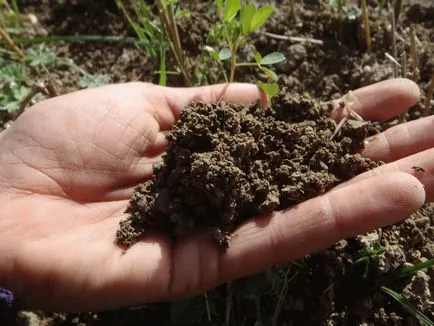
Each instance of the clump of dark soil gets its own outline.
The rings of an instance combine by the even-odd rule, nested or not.
[[[358,154],[364,139],[372,133],[370,123],[362,121],[349,121],[335,136],[336,122],[329,117],[330,107],[298,95],[282,92],[273,102],[272,106],[264,109],[257,104],[249,106],[229,104],[223,102],[216,104],[195,103],[185,109],[169,137],[170,143],[162,165],[155,169],[155,177],[137,187],[127,210],[131,217],[122,223],[117,235],[121,244],[131,245],[148,231],[163,231],[176,238],[186,235],[199,228],[211,229],[216,234],[226,234],[247,218],[281,209],[321,194],[343,181],[375,167],[379,164]],[[226,238],[217,237],[217,243],[224,248],[228,245]]]

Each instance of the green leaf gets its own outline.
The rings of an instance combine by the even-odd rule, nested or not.
[[[219,62],[220,60],[219,54],[218,53],[213,47],[206,45],[205,47],[204,45],[204,50],[206,50],[212,58]]]
[[[224,48],[222,49],[221,49],[218,55],[221,62],[222,61],[226,60],[230,58],[231,58],[232,54],[231,50],[228,48]]]
[[[234,19],[241,7],[240,0],[226,0],[224,11],[224,20],[225,22],[229,22],[233,19]]]
[[[419,320],[422,325],[427,326],[434,326],[434,322],[431,320],[426,316],[417,308],[412,305],[405,297],[398,293],[386,287],[382,286],[381,288],[383,291],[389,295],[399,303],[406,311]]]
[[[223,0],[216,0],[217,13],[219,17],[222,17],[223,13]]]
[[[282,53],[278,52],[275,52],[271,53],[262,58],[261,62],[259,63],[262,65],[272,65],[283,61],[286,59],[284,55]]]
[[[262,59],[262,55],[257,51],[255,51],[254,55],[256,63],[259,64],[261,64]]]
[[[48,49],[44,48],[46,47],[41,46],[41,47],[32,48],[28,50],[25,59],[26,63],[33,67],[43,66],[48,67],[54,65],[56,60],[56,54]]]
[[[251,31],[251,26],[252,20],[256,12],[256,8],[254,4],[252,3],[248,3],[250,4],[243,5],[241,8],[240,16],[241,30],[243,35],[248,35]]]
[[[251,32],[255,31],[261,27],[267,20],[273,12],[274,10],[275,9],[271,6],[261,6],[256,12],[253,18],[252,19],[250,29]]]
[[[380,279],[381,282],[384,283],[396,282],[396,280],[414,275],[416,273],[421,270],[427,269],[433,266],[434,266],[434,259],[432,259],[421,263],[414,266],[405,267],[401,269],[399,269]]]
[[[278,94],[279,88],[278,84],[276,83],[266,83],[259,81],[258,80],[258,85],[268,96],[272,97]]]
[[[434,264],[434,259],[432,259],[421,263],[414,266],[406,267],[401,270],[399,274],[399,278],[410,276],[421,270],[423,270],[432,267]]]
[[[260,66],[260,69],[273,81],[277,81],[278,79],[278,77],[276,73],[272,70],[265,67]]]

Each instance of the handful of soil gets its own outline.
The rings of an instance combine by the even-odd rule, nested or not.
[[[381,164],[358,154],[365,138],[373,133],[371,123],[351,120],[347,121],[335,136],[336,122],[329,117],[330,107],[297,94],[281,93],[273,101],[273,106],[265,109],[256,104],[247,106],[223,103],[211,104],[197,102],[184,109],[179,120],[168,137],[170,142],[163,163],[157,167],[153,178],[139,185],[133,194],[128,208],[129,218],[121,222],[117,235],[119,243],[130,246],[151,231],[163,232],[175,239],[186,235],[197,229],[207,229],[214,235],[218,246],[225,249],[228,245],[227,236],[239,223],[257,215],[279,210],[324,193],[337,184]]]

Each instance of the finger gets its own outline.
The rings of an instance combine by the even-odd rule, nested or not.
[[[352,91],[350,99],[352,103],[350,108],[366,120],[376,120],[381,121],[386,120],[406,111],[411,107],[416,104],[420,97],[420,91],[417,85],[411,80],[403,78],[397,78],[384,81],[371,85]],[[340,108],[340,103],[344,100],[345,96],[342,98],[332,102],[335,108],[332,112],[332,117],[338,120],[349,114],[348,110],[344,110]]]
[[[366,145],[362,154],[367,157],[377,160],[381,160],[387,162],[391,162],[431,148],[434,143],[434,133],[431,132],[434,126],[434,117],[431,116],[395,126],[389,129],[384,132],[367,139]]]
[[[184,293],[188,294],[192,289],[205,290],[218,283],[258,272],[276,264],[288,262],[309,253],[328,247],[338,240],[402,220],[422,206],[425,199],[425,193],[422,184],[411,175],[399,171],[381,176],[375,179],[367,179],[343,189],[310,200],[283,211],[253,219],[247,222],[236,231],[231,238],[230,245],[226,253],[219,253],[210,245],[198,245],[193,240],[181,242],[180,246],[173,253],[173,264],[171,293],[176,296]]]
[[[426,194],[426,201],[430,202],[434,200],[434,149],[430,149],[387,164],[361,174],[350,180],[341,184],[333,189],[335,190],[346,187],[363,180],[371,178],[375,179],[384,174],[387,173],[398,171],[409,173],[415,176],[424,186]]]
[[[233,83],[229,84],[220,84],[200,87],[184,88],[159,87],[161,92],[163,92],[168,104],[176,116],[178,116],[183,108],[194,101],[201,101],[209,103],[215,103],[223,100],[227,102],[245,104],[249,104],[254,102],[260,100],[262,105],[268,104],[268,100],[264,93],[259,88],[257,85],[245,83]]]

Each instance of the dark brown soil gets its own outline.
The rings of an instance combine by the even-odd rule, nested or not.
[[[262,274],[232,282],[233,306],[230,325],[273,325],[307,325],[418,325],[417,321],[398,304],[379,289],[380,279],[400,267],[414,265],[434,257],[434,205],[428,205],[402,223],[353,238],[344,240],[321,252],[304,258],[295,263],[277,267]],[[278,9],[262,30],[280,35],[319,39],[324,45],[275,39],[260,33],[253,36],[241,54],[247,60],[251,59],[253,45],[263,54],[276,51],[282,51],[288,59],[276,67],[280,82],[291,90],[324,101],[342,96],[349,90],[393,77],[393,64],[385,57],[384,52],[392,53],[389,13],[377,10],[377,1],[369,1],[373,50],[367,54],[359,21],[343,21],[343,35],[339,35],[339,19],[327,7],[317,11],[317,0],[297,1],[298,22],[289,20],[289,0],[275,2]],[[162,325],[224,325],[227,301],[227,287],[223,286],[207,293],[212,322],[207,321],[203,296],[179,303],[152,305],[139,309],[130,309],[92,314],[59,314],[21,312],[20,325],[141,325],[145,322]],[[35,14],[39,19],[38,35],[72,35],[76,34],[135,35],[123,20],[113,1],[65,0],[20,0],[19,5],[24,12]],[[112,81],[127,81],[132,80],[157,81],[154,72],[159,68],[133,46],[122,43],[87,43],[52,43],[52,48],[62,57],[70,58],[90,72],[109,74]],[[418,38],[419,76],[416,80],[422,92],[422,101],[408,113],[405,119],[418,119],[430,79],[434,71],[434,5],[432,0],[409,0],[404,6],[397,29],[401,37],[397,41],[398,58],[407,57],[406,75],[401,68],[398,75],[413,78],[411,68],[409,26],[414,26]],[[289,167],[282,175],[287,177],[291,168],[310,179],[299,177],[300,186],[310,186],[304,195],[298,189],[292,189],[293,200],[281,195],[286,178],[277,179],[277,170],[270,174],[263,171],[266,180],[263,197],[276,192],[275,206],[290,204],[306,198],[351,175],[341,176],[330,161],[340,156],[334,156],[348,131],[344,129],[327,148],[334,155],[318,158],[310,152],[300,160],[280,165]],[[210,82],[218,82],[217,67],[197,56],[215,19],[210,1],[182,1],[191,13],[178,20],[183,45],[193,68],[208,67]],[[407,298],[427,316],[434,320],[434,270],[429,269],[410,278],[386,284]],[[297,125],[292,122],[268,122],[270,126],[274,124],[285,125],[291,132],[280,140],[295,134],[295,125],[307,138],[312,151],[315,143],[328,138],[336,125],[323,117],[317,116]],[[223,223],[223,231],[229,230],[244,218],[253,215],[264,201],[253,198],[256,188],[249,184],[250,213],[231,212],[231,202],[222,201],[216,207],[227,216],[235,219]],[[211,151],[212,155],[230,163],[237,177],[249,177],[239,151],[230,147],[230,137],[226,137],[220,146],[228,146],[224,151]],[[171,147],[165,159],[167,165],[157,171],[157,177],[144,186],[146,192],[165,195],[163,191],[169,180],[164,171],[171,169],[174,152]],[[385,253],[380,255],[378,265],[374,266],[367,277],[363,277],[366,265],[353,263],[361,256],[359,251],[379,244],[385,247]],[[54,70],[53,79],[58,79],[61,93],[78,88],[79,73],[62,65]],[[178,222],[169,220],[169,214],[163,211],[164,220],[175,237],[196,228],[215,228],[215,220],[201,219],[189,220],[195,223],[177,230]],[[188,126],[194,115],[203,114],[202,123],[209,122],[211,108],[207,109],[196,105],[191,107],[180,126],[184,125],[185,129],[176,128],[174,142],[183,140],[182,132],[195,129]],[[151,219],[136,222],[133,236],[123,241],[131,244],[145,229],[166,227]],[[239,112],[260,111],[254,107],[244,108],[230,106],[222,103],[212,109],[242,120]],[[204,160],[205,152],[191,147],[191,138],[185,148],[196,151],[196,163],[223,173],[213,161]],[[237,70],[236,81],[255,81],[262,77],[250,68]],[[321,137],[310,137],[308,126],[315,130],[317,119],[330,124]],[[185,185],[189,189],[196,190],[212,177],[223,176],[217,174]],[[170,75],[168,85],[181,85],[183,79]],[[262,123],[267,111],[262,110],[259,115],[252,115],[252,120]],[[271,161],[280,159],[288,153],[274,151]],[[198,205],[184,202],[182,210],[197,209]],[[353,148],[345,148],[350,157],[358,157]],[[270,132],[270,146],[275,140],[277,129]],[[248,148],[247,160],[261,153],[252,154],[252,148]],[[230,134],[234,137],[248,137],[239,132]],[[318,175],[329,183],[318,184]],[[192,165],[187,154],[185,167]],[[204,202],[206,193],[200,193],[199,199]],[[242,194],[240,188],[230,196]],[[181,318],[173,312],[184,312]],[[229,185],[223,177],[223,187]],[[259,144],[253,135],[255,147]],[[365,137],[358,134],[354,140]],[[317,104],[318,114],[323,112]],[[186,201],[186,196],[177,196]]]
[[[328,116],[330,108],[296,94],[282,93],[273,102],[271,107],[264,109],[257,104],[250,106],[233,105],[224,103],[214,104],[196,103],[184,109],[179,120],[169,136],[170,143],[161,166],[155,168],[155,177],[137,187],[127,211],[132,218],[121,223],[121,228],[118,232],[119,241],[129,246],[148,231],[161,231],[176,238],[186,235],[199,228],[211,229],[226,234],[247,218],[285,208],[291,205],[322,194],[337,184],[379,164],[357,154],[365,138],[375,131],[368,122],[350,121],[333,138],[337,123]],[[218,244],[224,248],[228,245],[224,239],[218,238]]]

